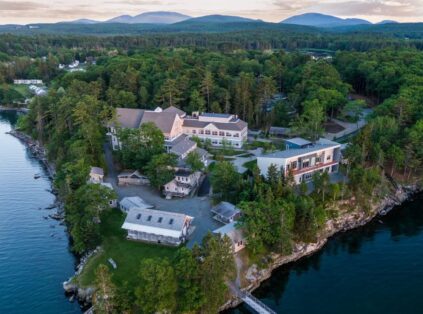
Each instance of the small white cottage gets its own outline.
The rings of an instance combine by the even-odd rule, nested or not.
[[[104,176],[104,171],[102,168],[98,167],[91,167],[89,175],[89,182],[94,183],[99,183],[103,182]]]

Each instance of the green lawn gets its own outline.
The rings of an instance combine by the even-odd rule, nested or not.
[[[127,281],[130,287],[135,287],[137,280],[137,274],[141,260],[150,257],[164,257],[173,258],[178,249],[173,247],[162,246],[126,240],[126,231],[120,228],[126,216],[117,209],[103,213],[101,226],[102,244],[103,252],[91,258],[85,267],[82,273],[77,280],[81,286],[89,286],[94,282],[95,272],[99,264],[104,264],[108,266],[113,276],[113,280],[117,285],[121,285]],[[108,261],[110,257],[116,262],[117,266],[116,270],[112,268]]]
[[[253,170],[253,169],[257,164],[257,160],[251,160],[251,161],[244,163],[243,166],[251,171]]]
[[[29,92],[29,87],[26,85],[12,85],[12,88],[20,94],[25,98],[29,98],[31,95],[30,90]]]

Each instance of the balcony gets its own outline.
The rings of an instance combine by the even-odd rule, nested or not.
[[[333,162],[325,163],[320,163],[316,164],[313,166],[307,167],[305,168],[292,170],[292,173],[294,176],[297,175],[312,171],[322,168],[324,168],[332,166],[338,164],[338,162],[336,161],[331,161]]]

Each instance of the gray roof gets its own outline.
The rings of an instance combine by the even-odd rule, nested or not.
[[[207,150],[197,147],[195,150],[195,152],[197,152],[201,159],[202,158],[208,158],[212,156]]]
[[[298,137],[295,138],[287,139],[284,141],[290,143],[300,146],[303,146],[312,144],[311,142],[305,139]]]
[[[306,154],[317,152],[324,149],[335,147],[339,147],[342,145],[340,144],[329,140],[323,139],[321,139],[313,145],[305,148],[302,148],[290,149],[282,151],[278,151],[268,154],[257,157],[259,158],[289,158]]]
[[[175,173],[175,176],[188,177],[192,174],[192,171],[188,169],[180,169],[182,168],[178,169]]]
[[[145,176],[141,175],[139,171],[137,170],[124,170],[124,171],[119,174],[118,173],[118,178],[121,177],[129,177],[127,176],[141,178]]]
[[[137,209],[142,209],[153,208],[154,206],[145,202],[143,199],[137,196],[133,196],[135,197],[126,197],[121,200],[120,203],[122,206],[128,209],[136,208]]]
[[[187,138],[182,139],[184,140],[178,141],[175,145],[174,144],[170,150],[170,152],[180,156],[195,149],[195,148],[197,145],[197,143]]]
[[[234,222],[229,223],[213,231],[213,233],[223,235],[221,236],[226,235],[234,242],[238,242],[244,239],[244,237],[243,233],[241,229],[237,228],[236,223],[238,223],[234,221]]]
[[[162,111],[165,112],[175,113],[181,116],[185,116],[187,114],[184,111],[176,107],[172,106],[171,106],[167,108]]]
[[[90,174],[103,175],[104,175],[104,170],[102,168],[98,167],[91,167]]]
[[[214,122],[200,121],[197,119],[184,119],[183,126],[187,127],[198,128],[203,128],[210,124],[212,124],[216,126],[219,130],[240,131],[241,131],[247,127],[247,123],[239,119],[237,119],[232,122],[225,123],[219,122]]]
[[[240,213],[240,210],[234,205],[228,202],[222,202],[220,203],[211,209],[212,212],[219,215],[229,219],[233,218],[234,216]]]
[[[176,117],[178,114],[174,112],[159,112],[145,111],[143,115],[141,120],[141,124],[149,122],[153,122],[163,133],[170,133],[173,127]]]
[[[270,127],[269,132],[269,133],[278,134],[288,134],[290,130],[289,128],[281,127],[272,127],[274,126]]]
[[[116,113],[117,121],[120,127],[127,128],[137,128],[140,126],[141,120],[143,116],[144,110],[140,109],[120,108],[116,108]]]
[[[128,213],[124,223],[129,223],[134,224],[152,227],[163,229],[179,231],[183,229],[185,222],[187,218],[191,219],[191,217],[184,214],[170,212],[158,210],[150,209],[131,209]]]

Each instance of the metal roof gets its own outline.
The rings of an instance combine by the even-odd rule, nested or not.
[[[295,138],[287,139],[284,141],[290,143],[300,146],[303,146],[312,144],[313,143],[305,139],[298,137]]]
[[[192,221],[193,217],[183,214],[164,211],[149,209],[131,209],[128,213],[122,228],[128,230],[132,230],[150,233],[167,236],[179,237],[181,234],[187,219]]]
[[[98,167],[91,167],[90,174],[103,175],[104,175],[104,170],[102,168]]]
[[[144,200],[137,196],[133,196],[135,197],[127,197],[123,198],[120,202],[120,205],[130,210],[131,209],[144,209],[153,208],[154,206],[145,202]]]
[[[229,219],[233,218],[234,216],[240,213],[240,210],[234,205],[228,202],[222,202],[220,203],[211,209],[212,212],[219,215]]]

